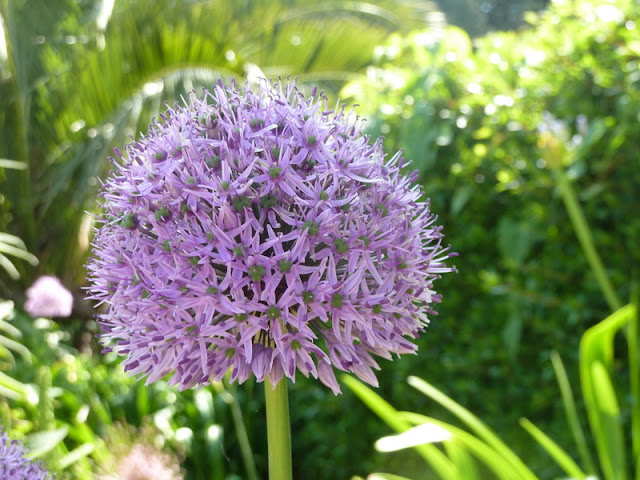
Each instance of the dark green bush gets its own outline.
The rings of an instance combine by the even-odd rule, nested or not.
[[[378,51],[378,67],[370,70],[368,80],[351,83],[343,93],[361,104],[372,136],[384,135],[388,153],[403,147],[419,172],[449,241],[461,255],[456,261],[460,274],[443,279],[438,286],[445,299],[421,343],[420,355],[383,368],[382,395],[394,400],[402,409],[425,410],[416,397],[407,398],[402,378],[409,373],[425,377],[493,425],[545,478],[558,473],[545,467],[546,460],[526,436],[512,427],[525,414],[540,424],[564,445],[571,445],[562,416],[549,360],[550,350],[558,349],[569,366],[577,365],[576,352],[581,333],[610,311],[579,245],[539,140],[544,111],[564,123],[568,152],[561,166],[572,179],[605,265],[620,298],[627,298],[629,282],[640,263],[640,209],[638,205],[640,178],[636,139],[640,137],[639,51],[638,8],[631,2],[555,2],[546,13],[528,18],[532,25],[524,31],[492,34],[472,44],[466,34],[457,28],[394,37]]]

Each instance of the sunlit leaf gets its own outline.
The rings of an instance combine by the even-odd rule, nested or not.
[[[527,419],[523,418],[520,421],[522,427],[535,438],[537,442],[541,445],[564,471],[571,477],[577,480],[585,480],[587,476],[566,452],[559,447],[553,440]]]
[[[395,431],[401,433],[411,428],[411,424],[402,418],[401,414],[368,387],[351,377],[346,375],[341,378],[345,384],[377,415]],[[455,472],[455,467],[445,455],[433,445],[422,445],[415,448],[418,453],[428,462],[443,480],[454,478]]]
[[[437,402],[459,418],[463,422],[471,428],[475,434],[502,455],[523,479],[532,480],[536,478],[526,466],[498,436],[480,420],[468,410],[435,388],[425,381],[419,378],[411,376],[408,380],[409,384],[425,395]]]
[[[587,330],[581,339],[580,348],[580,376],[585,404],[601,467],[607,480],[626,478],[627,469],[625,455],[625,448],[621,429],[618,404],[609,373],[612,367],[613,359],[613,344],[616,333],[626,325],[636,315],[636,309],[634,305],[630,304],[618,310],[601,322]]]
[[[29,456],[33,458],[37,458],[54,449],[57,445],[61,443],[67,435],[69,429],[67,425],[54,430],[39,432],[29,435],[26,439],[25,444],[29,449]]]
[[[91,443],[85,443],[70,452],[59,460],[59,465],[61,469],[64,469],[84,458],[91,454],[95,450],[95,445]]]
[[[474,457],[484,464],[501,480],[511,480],[515,478],[521,478],[519,469],[515,468],[511,463],[503,454],[481,439],[462,429],[437,419],[416,413],[403,412],[401,416],[413,424],[419,425],[425,423],[432,423],[441,427],[451,433],[454,439],[464,445]],[[536,478],[532,473],[528,470],[529,478]]]
[[[572,390],[562,361],[558,353],[554,351],[551,354],[551,358],[556,377],[562,397],[565,414],[582,460],[590,473],[596,473],[595,466],[590,452],[587,445],[585,436],[580,423]]]

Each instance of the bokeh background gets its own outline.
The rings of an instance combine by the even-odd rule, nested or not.
[[[127,478],[122,466],[137,444],[150,445],[165,465],[179,463],[186,480],[258,478],[266,477],[266,438],[261,384],[221,385],[180,393],[162,383],[146,386],[124,376],[115,357],[99,354],[92,305],[83,298],[84,264],[89,253],[99,180],[108,173],[110,152],[145,131],[152,117],[188,92],[212,85],[217,79],[297,76],[303,91],[319,84],[333,102],[355,103],[371,137],[383,136],[388,154],[404,148],[455,251],[459,274],[443,277],[437,288],[445,297],[426,334],[419,341],[420,355],[381,364],[379,394],[399,409],[420,412],[455,423],[456,419],[407,385],[408,375],[423,377],[487,422],[541,479],[562,478],[562,472],[517,421],[525,415],[576,457],[550,359],[552,350],[560,353],[575,391],[579,393],[578,350],[581,334],[630,299],[640,263],[640,30],[640,4],[635,0],[440,0],[313,1],[309,0],[0,0],[0,285],[0,423],[27,442],[61,479]],[[316,382],[301,378],[290,388],[295,478],[337,479],[383,470],[414,478],[429,478],[423,460],[412,451],[377,453],[372,443],[391,430],[346,387],[338,398]],[[564,203],[557,172],[570,180],[619,305],[606,299],[583,251]],[[27,289],[40,275],[55,275],[74,296],[72,315],[62,318],[35,318],[24,311]],[[621,385],[621,425],[628,425],[635,400]],[[612,378],[624,378],[633,367],[621,357],[614,362]],[[551,151],[540,135],[549,129],[560,146]],[[167,478],[179,478],[168,466]]]

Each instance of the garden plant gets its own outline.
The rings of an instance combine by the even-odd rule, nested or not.
[[[483,34],[504,2],[489,1],[485,25],[469,33],[446,23],[435,3],[418,1],[218,1],[0,0],[0,341],[0,419],[4,465],[63,480],[126,479],[135,471],[155,472],[153,478],[186,480],[268,478],[269,460],[265,392],[267,382],[288,388],[293,478],[443,478],[636,479],[639,474],[637,281],[640,252],[639,162],[640,113],[640,5],[634,0],[553,0],[543,12],[526,14],[522,28]],[[416,242],[422,237],[432,269],[458,268],[422,291],[397,282],[404,270],[410,282],[427,282],[444,272],[418,268]],[[377,248],[371,231],[394,225],[389,242],[405,244],[403,255],[356,256]],[[426,212],[419,225],[397,223],[392,212],[418,212]],[[222,304],[226,309],[203,334],[201,319]],[[346,155],[308,155],[325,145]],[[285,325],[306,311],[306,321],[287,331]],[[410,338],[426,317],[431,321],[425,334]],[[289,108],[288,123],[269,120]],[[410,353],[418,353],[388,360],[391,351]],[[325,127],[345,135],[322,137]],[[229,158],[212,150],[225,144]],[[224,225],[209,233],[199,225]],[[255,164],[245,160],[255,146]],[[293,244],[299,257],[286,257]],[[460,257],[450,258],[449,242]]]

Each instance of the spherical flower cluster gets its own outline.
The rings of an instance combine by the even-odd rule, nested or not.
[[[252,90],[218,84],[201,99],[191,96],[186,105],[168,109],[141,139],[127,146],[102,192],[104,217],[95,238],[93,256],[88,265],[91,280],[90,297],[107,305],[99,319],[107,349],[123,355],[126,371],[146,377],[149,383],[171,374],[170,382],[182,389],[219,380],[231,369],[230,380],[242,382],[251,376],[276,383],[285,376],[295,381],[296,370],[319,379],[336,393],[341,391],[333,369],[353,372],[369,384],[378,384],[372,369],[379,368],[372,355],[390,359],[392,354],[413,353],[417,348],[411,341],[429,322],[430,304],[440,300],[431,283],[443,273],[455,270],[444,262],[451,255],[441,242],[443,236],[418,186],[400,172],[404,162],[399,152],[386,162],[380,141],[371,144],[356,116],[342,108],[330,111],[323,95],[303,96],[294,84],[274,84],[264,81]]]
[[[12,440],[8,437],[7,433],[0,430],[0,479],[5,480],[51,480],[52,476],[38,463],[25,458],[26,452],[22,444],[18,441]]]
[[[27,299],[24,306],[26,312],[35,317],[67,317],[71,315],[73,304],[73,296],[62,284],[58,278],[51,276],[42,276],[37,279],[30,288],[26,290]]]

